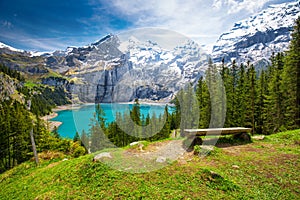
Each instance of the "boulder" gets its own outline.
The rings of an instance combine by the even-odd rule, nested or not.
[[[137,142],[133,142],[128,145],[133,146],[140,144],[142,142],[139,141],[135,141]]]
[[[259,135],[251,137],[255,140],[263,140],[265,137],[265,135]]]
[[[98,161],[102,159],[103,158],[112,158],[112,157],[110,153],[111,152],[104,152],[99,154],[98,154],[94,156],[93,161]]]

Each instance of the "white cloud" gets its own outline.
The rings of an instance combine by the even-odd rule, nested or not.
[[[252,14],[258,11],[268,2],[270,2],[270,0],[244,0],[240,1],[236,0],[214,0],[213,4],[213,8],[217,9],[215,10],[227,9],[227,13],[230,14],[239,13],[237,12],[245,11],[251,14]]]
[[[250,16],[250,15],[259,11],[269,2],[276,1],[274,0],[209,0],[211,1],[203,0],[170,0],[166,1],[160,0],[147,0],[149,1],[139,0],[130,1],[126,0],[114,0],[109,4],[111,12],[116,13],[117,16],[132,22],[135,27],[149,27],[151,26],[164,28],[179,32],[195,40],[201,44],[208,44],[216,41],[217,37],[224,32],[229,30],[235,22]],[[93,0],[94,4],[98,0]]]
[[[27,48],[33,51],[52,51],[60,49],[65,49],[68,45],[69,44],[62,42],[65,41],[61,38],[37,38],[30,36],[25,33],[20,31],[15,31],[14,33],[8,32],[10,33],[6,32],[2,31],[4,32],[0,32],[0,38],[4,38],[8,41],[12,41],[10,42],[12,43],[21,45],[25,43]],[[69,40],[68,43],[70,42]]]
[[[138,1],[116,0],[111,3],[115,12],[122,16],[122,17],[133,21],[135,26],[138,27],[152,26],[164,28],[176,31],[189,37],[194,38],[195,35],[198,39],[201,38],[203,43],[206,40],[212,40],[209,38],[214,38],[216,34],[215,31],[221,28],[220,18],[215,16],[211,12],[211,2],[204,0],[193,1],[173,0],[164,1],[158,0],[150,0],[145,3],[145,1],[137,0]]]
[[[52,51],[60,49],[65,49],[68,45],[61,42],[63,41],[58,41],[57,38],[24,38],[19,40],[22,42],[26,42],[31,49],[37,51],[44,50],[48,51]]]

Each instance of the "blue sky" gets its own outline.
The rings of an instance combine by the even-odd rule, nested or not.
[[[178,32],[192,39],[200,44],[211,44],[216,41],[221,34],[229,30],[236,21],[246,18],[272,4],[294,1],[296,0],[146,0],[56,0],[0,0],[0,41],[11,46],[22,49],[33,51],[51,51],[59,49],[62,50],[69,46],[81,46],[92,43],[109,33],[117,34],[124,31],[142,27],[158,27]]]

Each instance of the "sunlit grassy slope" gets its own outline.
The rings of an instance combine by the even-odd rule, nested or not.
[[[59,159],[54,159],[50,161],[43,161],[40,166],[35,167],[33,162],[26,162],[15,168],[0,175],[0,199],[264,199],[300,199],[300,129],[269,136],[263,140],[241,145],[222,145],[215,151],[208,156],[201,158],[190,153],[185,158],[174,162],[166,167],[159,170],[147,173],[139,173],[135,174],[118,171],[110,168],[101,162],[92,162],[93,154],[74,159],[63,161]]]

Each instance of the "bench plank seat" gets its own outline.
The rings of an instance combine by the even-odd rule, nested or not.
[[[244,133],[250,133],[252,129],[251,128],[237,127],[233,127],[231,128],[217,128],[199,129],[186,129],[184,130],[185,136],[191,137],[194,136],[203,136],[210,135],[208,136],[228,135]]]

